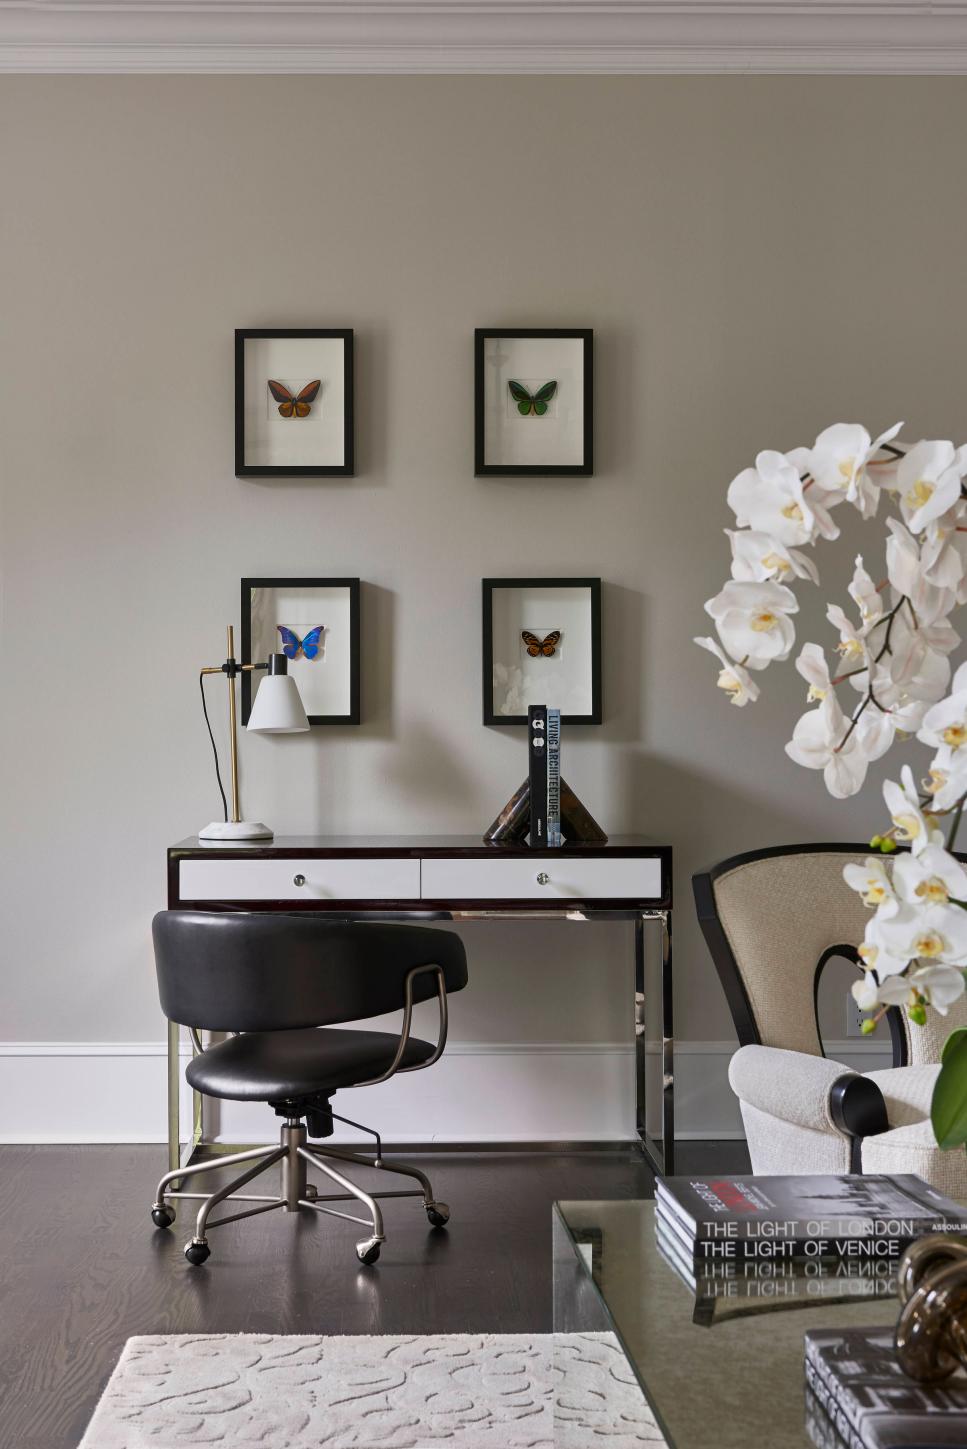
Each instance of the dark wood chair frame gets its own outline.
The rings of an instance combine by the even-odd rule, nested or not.
[[[762,1039],[740,970],[718,913],[714,888],[716,881],[736,868],[762,860],[791,855],[837,853],[846,856],[869,854],[869,845],[837,842],[770,847],[735,855],[692,877],[693,892],[699,924],[727,999],[740,1045],[762,1045]],[[878,1086],[867,1078],[848,1073],[834,1082],[830,1096],[830,1113],[838,1129],[850,1138],[851,1169],[859,1172],[861,1140],[889,1129],[886,1105]],[[815,965],[813,988],[813,1001],[821,1053],[825,1056],[818,1016],[818,990],[823,971],[830,960],[837,958],[860,964],[855,945],[844,943],[828,947]],[[900,1009],[892,1006],[887,1012],[893,1068],[908,1065],[907,1040]]]

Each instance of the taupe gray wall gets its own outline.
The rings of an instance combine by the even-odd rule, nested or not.
[[[525,772],[522,731],[481,727],[479,581],[484,574],[600,574],[604,580],[604,727],[566,732],[565,773],[609,831],[640,830],[675,845],[678,866],[677,999],[681,1037],[724,1038],[729,1018],[690,916],[689,873],[701,863],[772,841],[861,836],[879,824],[877,795],[840,806],[781,753],[805,687],[774,670],[755,710],[732,711],[714,689],[715,665],[688,642],[707,625],[701,605],[727,574],[725,485],[760,447],[802,444],[832,420],[864,420],[874,431],[904,416],[908,434],[964,438],[967,196],[962,185],[967,88],[961,79],[20,78],[0,82],[3,552],[2,761],[4,964],[2,1039],[148,1041],[160,1037],[147,923],[164,900],[163,849],[217,812],[210,759],[198,705],[197,667],[222,658],[224,624],[236,618],[239,576],[357,574],[364,580],[363,727],[242,741],[246,811],[291,832],[481,831]],[[233,477],[233,328],[276,325],[348,325],[357,329],[357,478],[275,483]],[[472,330],[484,325],[593,325],[597,344],[597,475],[585,481],[472,477]],[[620,1041],[628,1036],[628,929],[473,927],[473,988],[456,1005],[455,1035],[466,1040]],[[843,545],[826,549],[830,597],[842,595],[847,561],[862,541],[875,560],[877,532],[854,526]],[[812,636],[833,643],[814,606]]]

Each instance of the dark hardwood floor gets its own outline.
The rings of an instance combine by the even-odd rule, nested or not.
[[[409,1155],[431,1176],[436,1194],[452,1206],[450,1229],[429,1232],[418,1199],[386,1203],[387,1242],[377,1266],[362,1268],[352,1248],[361,1228],[329,1217],[273,1213],[214,1230],[210,1262],[198,1270],[186,1265],[181,1248],[189,1235],[187,1203],[171,1231],[155,1231],[148,1216],[156,1182],[164,1168],[164,1150],[158,1146],[10,1147],[0,1148],[0,1380],[3,1386],[0,1439],[3,1449],[74,1449],[126,1339],[131,1335],[179,1332],[264,1332],[349,1334],[549,1331],[551,1327],[551,1205],[555,1199],[651,1197],[654,1180],[639,1151],[555,1153],[494,1152]],[[682,1144],[679,1170],[748,1170],[743,1143]]]

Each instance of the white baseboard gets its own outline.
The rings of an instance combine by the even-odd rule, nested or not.
[[[386,1142],[454,1142],[613,1141],[635,1137],[632,1043],[455,1043],[431,1071],[405,1075],[381,1086],[348,1092],[335,1104],[353,1118],[378,1126]],[[166,1134],[166,1055],[164,1042],[0,1042],[0,1143],[75,1143],[162,1142]],[[675,1049],[676,1136],[681,1139],[742,1139],[737,1103],[727,1083],[727,1069],[734,1042],[680,1042]],[[259,1104],[216,1103],[206,1124],[213,1137],[226,1142],[268,1140],[274,1136],[273,1120]],[[867,1071],[890,1065],[889,1050],[874,1041],[829,1042],[828,1054]],[[334,1140],[358,1140],[359,1133],[344,1128]]]

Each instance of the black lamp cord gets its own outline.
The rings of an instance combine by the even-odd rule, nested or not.
[[[217,749],[208,713],[204,689],[204,671],[199,676],[200,691],[204,716],[212,747],[214,758],[217,783],[223,806],[223,818],[227,822],[228,818],[226,797],[221,778]]]

